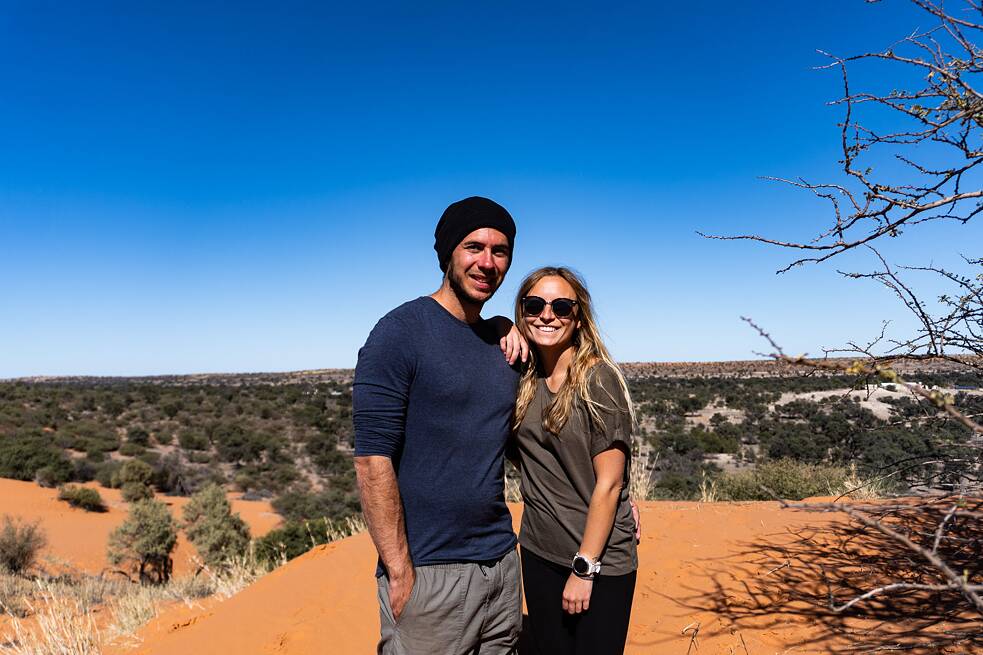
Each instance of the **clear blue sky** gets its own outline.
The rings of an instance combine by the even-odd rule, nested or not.
[[[512,211],[519,228],[512,271],[485,312],[508,314],[519,279],[534,266],[559,262],[580,269],[592,289],[611,348],[619,361],[747,359],[765,346],[738,318],[750,314],[796,353],[875,334],[883,316],[908,324],[889,294],[873,285],[840,280],[833,265],[774,275],[793,255],[750,244],[705,241],[694,230],[810,238],[828,215],[824,206],[799,193],[757,179],[763,175],[829,177],[836,168],[839,110],[825,105],[840,92],[837,73],[811,70],[825,61],[816,48],[846,54],[887,45],[930,21],[903,1],[616,3],[423,2],[390,4],[155,2],[71,3],[12,0],[0,10],[0,377],[48,374],[134,374],[286,370],[353,366],[359,346],[378,317],[402,301],[436,290],[441,277],[432,248],[432,229],[446,204],[472,194],[491,196]],[[948,257],[945,239],[977,240],[979,229],[936,228],[897,242],[891,252],[904,264]]]

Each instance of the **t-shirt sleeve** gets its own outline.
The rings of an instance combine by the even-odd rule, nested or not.
[[[353,385],[353,422],[355,437],[355,456],[381,455],[392,458],[401,450],[405,436],[405,425],[410,386],[414,373],[410,334],[396,317],[386,316],[379,321],[371,332],[365,344],[359,351]]]
[[[592,371],[588,386],[591,399],[600,405],[599,410],[603,425],[595,426],[591,421],[591,433],[590,454],[592,458],[620,441],[630,450],[631,444],[632,421],[628,402],[616,373],[609,365],[601,364]]]

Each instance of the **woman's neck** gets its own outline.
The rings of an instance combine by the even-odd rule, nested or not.
[[[566,380],[568,371],[576,350],[574,344],[570,344],[565,347],[556,349],[539,349],[538,353],[542,372],[546,380],[547,385],[551,392],[556,393]]]

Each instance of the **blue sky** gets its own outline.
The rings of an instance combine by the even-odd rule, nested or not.
[[[796,353],[878,333],[882,317],[909,326],[894,299],[874,285],[840,280],[834,268],[870,267],[864,256],[775,276],[792,255],[752,244],[708,242],[694,232],[754,232],[786,238],[810,239],[829,216],[825,207],[801,193],[758,179],[765,174],[829,179],[836,169],[839,110],[825,105],[840,92],[837,73],[811,69],[825,62],[816,48],[844,54],[886,46],[929,21],[905,2],[636,3],[393,3],[358,7],[325,3],[48,3],[11,1],[0,10],[0,377],[49,374],[136,374],[287,370],[353,366],[358,348],[378,317],[404,300],[435,291],[441,279],[432,247],[434,224],[447,203],[473,194],[490,196],[509,208],[519,225],[513,269],[485,312],[508,314],[520,277],[538,265],[562,263],[581,270],[589,283],[614,355],[624,361],[746,359],[765,346],[738,318],[751,315]],[[887,247],[901,264],[951,261],[951,240],[967,244],[981,235],[973,224],[924,229]]]

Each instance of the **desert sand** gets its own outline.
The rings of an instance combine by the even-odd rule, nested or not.
[[[783,586],[782,571],[798,565],[794,555],[776,556],[779,552],[763,545],[790,543],[804,532],[820,534],[837,516],[782,509],[777,503],[707,504],[692,502],[652,502],[642,505],[644,535],[640,547],[640,568],[627,653],[718,654],[824,653],[833,651],[839,637],[782,594],[769,595],[767,590]],[[226,602],[198,609],[175,605],[138,633],[143,642],[131,655],[183,655],[194,653],[313,655],[373,652],[379,624],[373,577],[375,554],[369,535],[363,534],[317,548],[278,569]],[[513,517],[517,522],[522,507],[513,507]],[[863,631],[862,621],[853,626]]]
[[[876,607],[872,619],[838,616],[823,607],[831,590],[840,603],[877,582],[870,555],[881,547],[849,529],[842,515],[782,508],[777,502],[732,503],[664,502],[642,503],[643,536],[639,549],[640,568],[626,653],[753,655],[848,652],[864,649],[895,650],[898,643],[950,628],[951,614],[926,612],[924,599],[912,599],[913,605]],[[104,655],[274,654],[291,655],[373,653],[379,625],[374,581],[375,553],[370,537],[365,533],[314,549],[279,568],[227,600],[217,597],[167,606],[130,641],[103,649]],[[42,521],[49,539],[42,565],[51,571],[65,566],[98,574],[106,568],[105,551],[109,532],[125,518],[126,507],[116,491],[100,489],[111,510],[103,514],[86,513],[56,499],[56,491],[23,482],[0,480],[0,512]],[[233,500],[233,507],[249,524],[255,536],[265,534],[280,521],[267,503]],[[176,576],[191,571],[193,548],[181,537],[175,557]],[[186,498],[164,498],[177,517]],[[956,646],[932,653],[971,653],[972,647]],[[512,505],[513,519],[517,528],[522,505]]]
[[[46,571],[74,570],[97,574],[109,567],[106,551],[110,533],[126,519],[128,505],[122,499],[118,490],[103,488],[97,485],[86,485],[98,489],[109,510],[103,513],[86,512],[57,499],[57,490],[41,488],[34,483],[0,478],[0,516],[8,515],[30,521],[40,521],[48,539],[48,546],[42,551],[40,564]],[[249,527],[253,537],[263,536],[279,524],[281,518],[266,501],[241,501],[233,494],[228,494],[234,512],[238,512]],[[174,575],[179,576],[195,569],[192,559],[196,552],[181,532],[174,553]],[[189,498],[157,495],[157,499],[167,504],[174,518],[180,522],[182,509]]]

